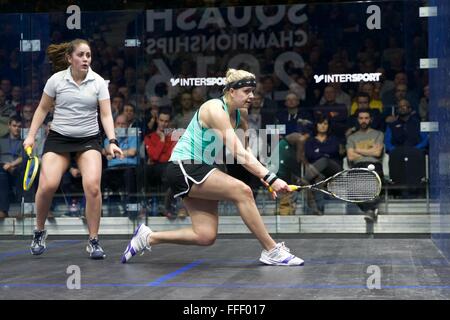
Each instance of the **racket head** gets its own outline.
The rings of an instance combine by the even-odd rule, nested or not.
[[[28,191],[31,188],[34,181],[36,177],[39,167],[39,160],[37,156],[31,156],[27,161],[27,163],[24,175],[23,183],[23,187],[24,191]]]
[[[327,180],[326,190],[334,197],[347,202],[358,203],[370,202],[378,198],[382,188],[382,181],[377,173],[366,168],[354,168],[339,172],[335,175]]]

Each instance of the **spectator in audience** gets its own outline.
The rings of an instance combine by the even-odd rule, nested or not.
[[[369,95],[365,92],[360,92],[356,95],[355,102],[356,106],[356,110],[364,110],[368,111],[371,115],[371,120],[370,127],[377,130],[384,131],[384,122],[381,114],[379,109],[375,109],[370,107],[370,102],[369,104],[370,99]],[[359,123],[358,122],[358,118],[356,114],[352,114],[348,119],[347,129],[346,133],[346,137],[358,130]]]
[[[161,186],[165,193],[165,211],[164,215],[170,219],[175,218],[175,213],[172,208],[173,195],[171,190],[168,185],[165,172],[171,155],[177,141],[173,141],[171,136],[172,128],[169,128],[171,114],[168,110],[162,109],[158,115],[157,127],[156,131],[150,133],[144,137],[144,144],[147,157],[147,166],[146,164],[144,174],[148,181],[147,186],[150,184]]]
[[[20,86],[13,86],[12,90],[11,91],[11,97],[10,104],[15,108],[17,113],[20,113],[22,107],[24,102],[23,99],[22,94],[22,90]]]
[[[305,157],[307,162],[305,166],[305,174],[303,178],[303,184],[312,184],[320,181],[342,170],[342,163],[340,151],[344,149],[340,144],[339,140],[332,134],[330,132],[330,128],[328,120],[326,117],[319,117],[315,124],[314,131],[314,135],[307,139],[305,143]],[[313,213],[320,215],[323,214],[323,207],[321,204],[318,208],[313,192],[309,191],[307,195],[308,204]]]
[[[285,132],[284,137],[288,143],[294,147],[297,153],[296,159],[299,166],[303,163],[305,163],[304,154],[304,142],[308,139],[312,132],[313,126],[313,120],[311,112],[300,107],[300,99],[293,93],[288,93],[285,98],[285,105],[286,109],[277,113],[276,120],[276,125],[285,125]]]
[[[135,106],[135,117],[137,117],[137,123],[139,126],[140,131],[143,136],[148,133],[148,129],[147,125],[151,118],[150,105],[148,100],[146,96],[144,95],[136,94],[131,96],[130,100],[131,104]]]
[[[317,98],[315,95],[313,90],[309,84],[307,79],[305,76],[301,75],[296,79],[296,83],[302,88],[302,92],[303,92],[300,96],[297,92],[297,94],[300,100],[301,105],[308,109],[312,110],[313,107],[318,104],[317,100],[321,97]]]
[[[8,135],[9,131],[9,125],[10,117],[16,115],[16,111],[14,107],[6,101],[6,97],[4,92],[0,89],[0,136]]]
[[[410,102],[411,106],[414,111],[418,111],[419,98],[417,93],[414,91],[409,89],[408,78],[406,72],[399,72],[395,74],[394,83],[394,89],[390,90],[386,92],[382,95],[382,101],[385,108],[385,112],[392,113],[400,100],[402,99],[406,99]],[[386,120],[389,121],[390,119]]]
[[[275,87],[274,80],[272,76],[270,75],[266,75],[261,77],[261,93],[263,96],[263,97],[268,99],[272,101],[275,101],[274,89]]]
[[[342,90],[342,88],[341,83],[337,82],[335,82],[330,85],[334,88],[336,97],[335,100],[336,103],[345,105],[347,109],[347,113],[350,109],[351,103],[351,98],[349,94]],[[324,105],[327,101],[325,97],[325,95],[323,95],[320,101],[320,105]]]
[[[3,78],[0,82],[0,90],[2,90],[5,96],[5,99],[9,102],[10,102],[12,97],[11,94],[12,87],[11,80],[6,78]]]
[[[34,112],[34,107],[28,104],[27,104],[22,107],[21,116],[22,123],[21,127],[24,128],[30,128]]]
[[[205,91],[200,87],[197,87],[193,88],[191,93],[193,109],[196,110],[205,102]]]
[[[120,114],[124,111],[123,110],[125,102],[124,98],[122,94],[119,93],[114,96],[113,96],[111,100],[111,104],[112,114],[114,119]]]
[[[4,218],[8,216],[10,204],[11,195],[16,195],[21,192],[21,181],[22,173],[21,166],[23,153],[22,148],[22,141],[20,133],[21,127],[21,121],[19,117],[14,116],[9,119],[8,126],[8,133],[0,139],[0,218]]]
[[[123,69],[117,64],[116,64],[111,67],[111,74],[110,83],[116,84],[118,88],[119,88],[123,86],[126,86],[126,82],[123,75]]]
[[[329,124],[332,131],[340,141],[345,142],[345,134],[347,127],[347,118],[348,114],[346,106],[344,104],[340,104],[336,102],[336,92],[334,87],[330,85],[325,87],[323,95],[325,99],[325,103],[321,105],[314,107],[314,119],[316,120],[321,117],[325,117],[329,119]]]
[[[383,113],[383,105],[382,101],[376,98],[375,97],[375,84],[371,82],[364,82],[360,84],[360,92],[363,92],[367,94],[369,98],[369,106],[371,110],[378,110],[380,114]],[[356,100],[352,103],[351,110],[351,115],[353,115],[358,108],[358,105]]]
[[[412,110],[408,100],[402,98],[399,102],[396,120],[389,124],[386,130],[386,134],[385,141],[386,149],[389,154],[389,163],[391,183],[402,187],[399,189],[394,189],[392,195],[399,195],[403,198],[408,198],[420,192],[422,188],[421,184],[425,175],[425,153],[428,146],[428,135],[424,132],[420,132],[420,119],[417,113]]]
[[[252,151],[253,155],[260,161],[266,165],[267,159],[264,155],[268,155],[267,148],[267,144],[270,143],[268,136],[263,138],[261,135],[263,134],[267,134],[267,131],[260,131],[262,129],[267,130],[267,125],[273,123],[273,113],[265,109],[264,104],[264,99],[260,93],[255,92],[254,97],[251,103],[251,106],[248,111],[248,118],[247,120],[249,132],[249,146]],[[254,176],[250,175],[253,180]],[[260,151],[264,150],[264,152],[257,152]],[[245,172],[249,172],[246,169]]]
[[[129,126],[127,116],[123,114],[118,116],[117,116],[114,123],[117,137],[118,143],[124,155],[123,159],[113,157],[107,153],[106,149],[109,144],[109,140],[105,139],[104,144],[103,155],[106,156],[107,162],[107,167],[103,172],[102,181],[105,187],[107,187],[113,191],[117,192],[121,191],[124,192],[123,199],[125,204],[136,202],[136,194],[137,190],[136,179],[138,160],[138,137],[132,134],[128,134],[127,129]]]
[[[248,115],[248,124],[250,129],[258,130],[261,129],[266,129],[266,125],[273,122],[273,114],[271,109],[267,110],[266,107],[268,107],[264,104],[265,100],[260,92],[255,92],[254,97],[251,103],[251,107],[249,108]]]
[[[124,102],[128,102],[129,100],[130,95],[130,91],[129,91],[128,87],[124,86],[122,86],[118,88],[118,94],[121,94],[123,96],[124,100]]]
[[[192,100],[192,96],[190,92],[185,92],[180,95],[179,99],[179,103],[181,107],[179,111],[181,111],[175,115],[172,126],[177,129],[183,128],[184,130],[188,126],[195,112],[193,108]]]
[[[131,103],[129,102],[124,104],[123,113],[121,113],[125,116],[127,123],[127,127],[130,128],[140,128],[141,126],[140,120],[136,117],[135,106]]]
[[[414,113],[408,100],[402,98],[399,102],[396,120],[388,124],[386,130],[385,143],[387,152],[390,153],[397,147],[402,146],[414,147],[423,150],[427,148],[428,144],[428,135],[425,133],[420,131],[420,119],[416,112]]]
[[[147,133],[151,133],[157,130],[157,125],[158,127],[157,121],[159,112],[161,105],[161,101],[160,97],[156,96],[151,96],[149,100],[150,106],[150,117],[148,118],[147,125]]]
[[[395,84],[394,81],[386,78],[386,72],[384,68],[382,67],[378,67],[375,72],[377,73],[381,73],[379,80],[380,85],[379,86],[379,94],[377,98],[377,99],[381,100],[385,93],[395,88]]]
[[[23,70],[22,67],[23,66],[21,57],[21,53],[18,45],[11,50],[8,50],[9,56],[9,61],[5,54],[4,56],[0,53],[2,60],[5,65],[3,70],[0,67],[0,75],[2,71],[3,73],[6,77],[6,78],[10,79],[13,85],[18,85],[21,83]],[[0,51],[2,50],[0,47]]]
[[[4,117],[8,117],[12,116],[16,114],[16,111],[14,107],[7,98],[7,97],[3,90],[0,89],[0,116]]]
[[[356,114],[358,119],[359,129],[348,137],[347,142],[347,158],[350,167],[361,167],[366,168],[371,164],[375,165],[375,170],[382,179],[383,176],[382,160],[384,153],[384,143],[383,145],[384,136],[383,132],[373,129],[370,127],[372,119],[371,114],[368,110],[357,110]],[[373,222],[377,220],[378,210],[378,200],[367,203],[358,204],[358,207],[364,212],[366,221]]]

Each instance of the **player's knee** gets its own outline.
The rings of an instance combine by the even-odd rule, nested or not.
[[[246,184],[242,182],[240,182],[236,187],[235,189],[234,189],[238,198],[238,200],[246,200],[253,199],[253,193],[251,188]]]
[[[39,189],[40,189],[42,193],[46,194],[55,193],[58,187],[59,187],[59,183],[54,181],[50,181],[42,179],[43,180],[39,181]]]
[[[90,183],[87,183],[87,185],[84,189],[85,194],[87,197],[91,197],[95,198],[100,196],[100,186],[99,186],[94,182]]]
[[[203,232],[199,234],[198,235],[197,240],[197,244],[201,246],[210,246],[214,244],[217,236],[216,233],[212,232]]]

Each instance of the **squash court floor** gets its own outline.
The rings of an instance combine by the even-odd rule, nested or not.
[[[351,299],[374,300],[417,299],[450,300],[450,264],[429,238],[341,238],[283,238],[279,235],[275,235],[277,241],[284,241],[291,251],[305,260],[305,265],[300,267],[277,267],[261,265],[258,260],[261,250],[258,242],[252,238],[242,238],[220,237],[213,246],[207,247],[168,245],[158,245],[142,256],[134,256],[127,265],[120,262],[121,255],[130,238],[99,238],[108,257],[104,260],[95,261],[89,259],[85,250],[86,240],[80,237],[60,238],[49,236],[47,242],[47,250],[42,256],[32,256],[29,251],[30,239],[1,239],[0,244],[0,300],[54,299],[163,300],[266,300]],[[73,270],[79,270],[80,277],[76,278]],[[80,284],[80,289],[76,289],[76,284]]]

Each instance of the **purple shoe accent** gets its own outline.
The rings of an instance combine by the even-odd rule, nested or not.
[[[129,252],[133,255],[131,256],[135,256],[136,254],[136,252],[133,247],[132,249],[131,243],[131,239],[123,255],[122,256],[121,261],[122,263],[126,263],[127,261],[125,256],[127,255],[125,254]],[[132,239],[137,235],[140,229],[140,227],[144,224],[140,224],[136,229],[133,235]]]
[[[281,263],[285,264],[289,264],[287,263],[294,258],[293,254],[292,256],[291,254],[290,256],[281,262]]]
[[[136,236],[139,231],[140,227],[144,224],[140,224],[135,231],[133,235],[133,238]]]

